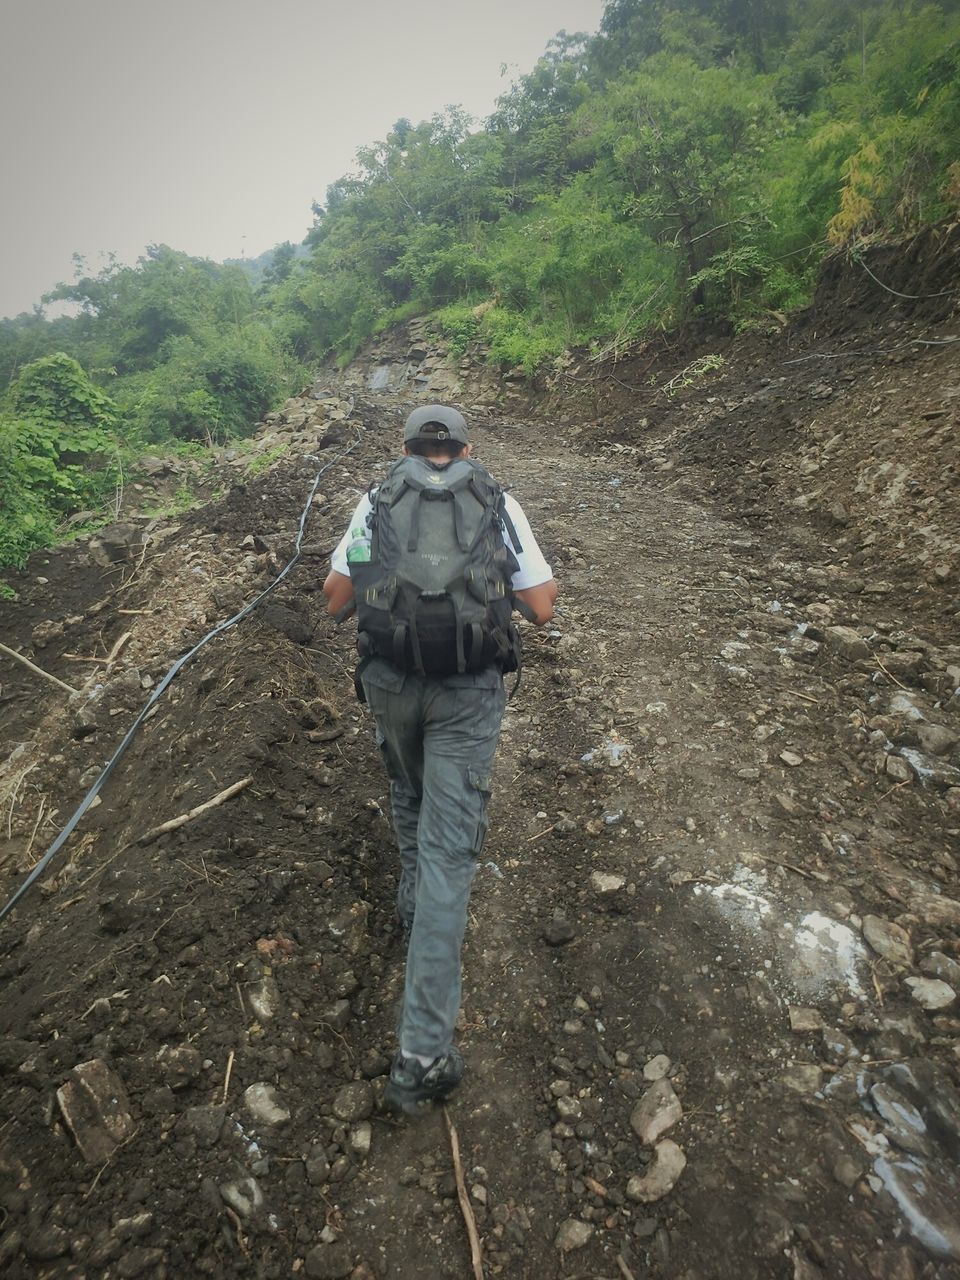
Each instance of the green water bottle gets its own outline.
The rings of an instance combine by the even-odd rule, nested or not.
[[[368,563],[371,558],[371,540],[366,530],[362,527],[351,529],[351,540],[348,545],[346,556],[348,564],[357,563]]]

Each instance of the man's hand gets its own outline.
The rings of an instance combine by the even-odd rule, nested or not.
[[[331,570],[323,584],[322,591],[327,601],[327,609],[328,613],[335,616],[353,600],[354,593],[352,580],[349,575],[344,575],[335,570]]]
[[[535,625],[541,626],[550,621],[554,612],[553,607],[558,594],[556,581],[552,578],[542,584],[514,591],[515,596],[523,600],[535,615]]]

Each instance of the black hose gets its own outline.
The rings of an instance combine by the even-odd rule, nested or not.
[[[254,610],[287,576],[300,557],[302,542],[310,509],[323,474],[355,449],[360,442],[359,434],[351,445],[322,467],[315,477],[300,518],[293,556],[272,583],[234,615],[211,630],[196,644],[176,661],[157,686],[107,763],[53,843],[9,900],[0,909],[0,922],[7,916],[42,875],[52,860],[61,849],[101,790],[132,741],[149,712],[183,667],[210,641],[235,625]]]

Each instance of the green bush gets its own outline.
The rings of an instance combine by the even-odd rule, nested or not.
[[[56,524],[54,509],[23,455],[18,422],[7,417],[0,417],[0,566],[22,566],[32,551],[52,541]]]
[[[432,318],[434,330],[448,342],[450,355],[461,356],[478,336],[480,329],[480,322],[475,312],[475,308],[468,304],[456,304],[444,308],[434,313]]]
[[[100,508],[114,492],[119,476],[119,448],[114,429],[118,416],[113,402],[91,382],[77,362],[60,352],[27,365],[8,392],[9,411],[0,416],[0,564],[22,565],[32,550],[51,541],[58,523],[67,515],[87,507]]]
[[[533,374],[547,362],[561,354],[566,345],[564,334],[557,332],[551,333],[538,324],[530,324],[523,315],[497,308],[484,315],[484,336],[489,344],[489,362],[502,368],[519,367],[527,374]]]
[[[146,442],[170,438],[221,443],[231,436],[249,435],[258,420],[294,382],[296,363],[284,355],[275,337],[263,326],[251,326],[239,332],[206,333],[200,338],[180,336],[167,343],[166,360],[146,376],[131,380],[121,395],[134,431]]]

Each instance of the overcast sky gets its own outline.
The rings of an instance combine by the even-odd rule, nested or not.
[[[596,31],[604,0],[215,0],[0,0],[0,175],[4,192],[0,228],[0,317],[28,309],[60,279],[73,279],[72,254],[80,251],[95,268],[97,252],[110,250],[132,263],[149,243],[165,243],[199,257],[254,257],[281,240],[300,241],[311,224],[310,202],[323,199],[327,185],[351,169],[356,148],[383,137],[399,117],[422,120],[454,103],[482,119],[516,74],[530,70],[556,31]]]

